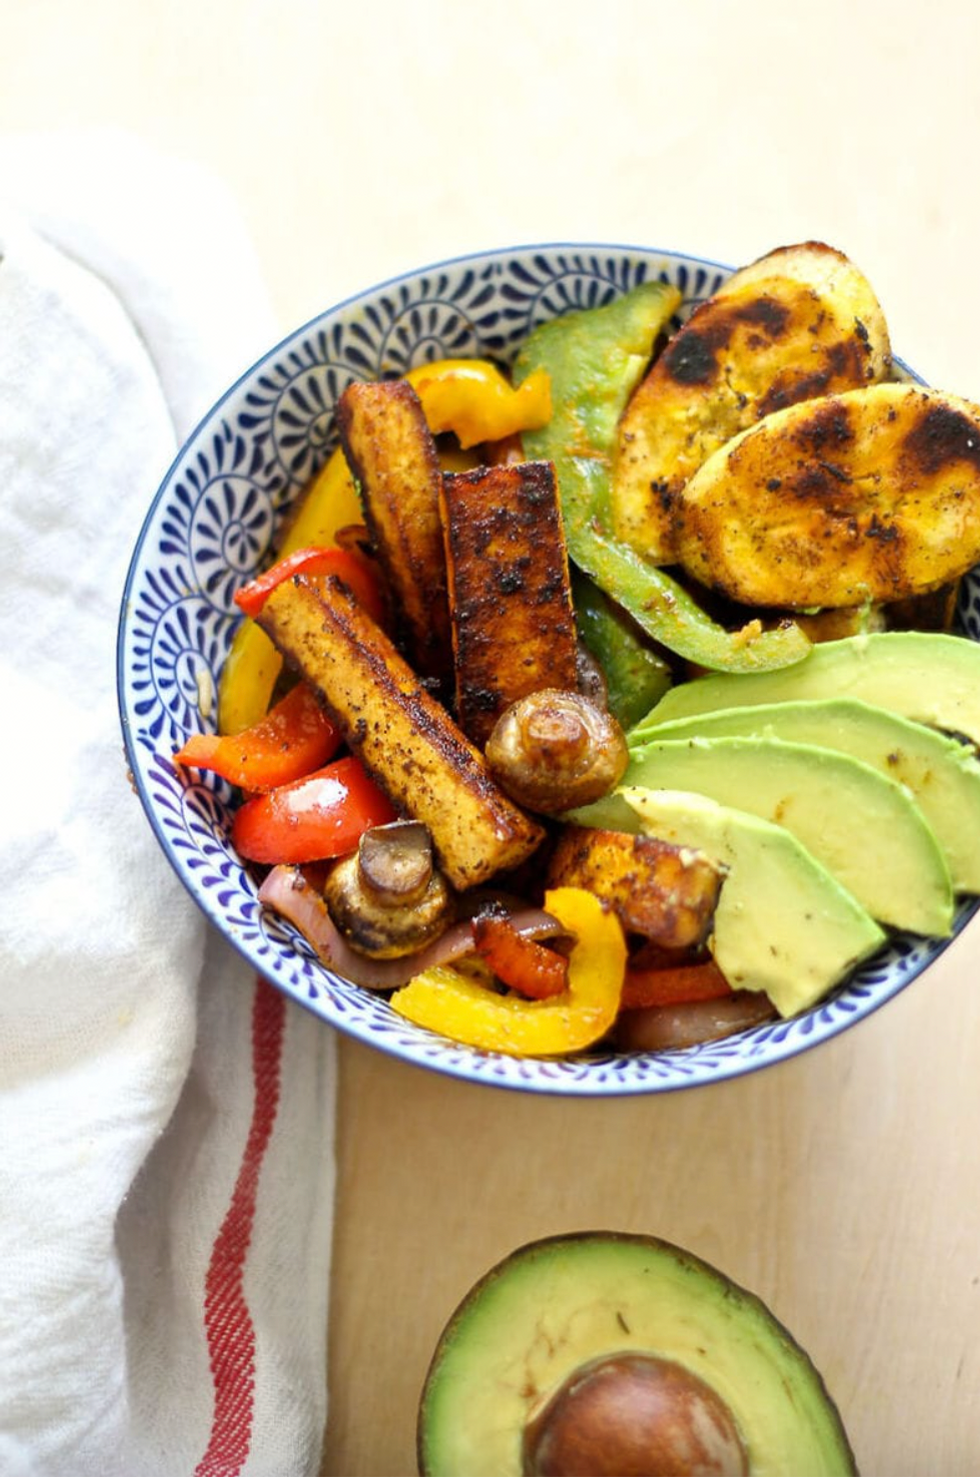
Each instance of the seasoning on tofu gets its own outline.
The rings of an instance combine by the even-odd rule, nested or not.
[[[442,475],[436,446],[415,391],[406,380],[351,383],[339,399],[336,419],[344,453],[357,482],[364,518],[379,562],[385,574],[409,659],[422,676],[443,678],[451,671],[451,647],[446,590],[446,576],[439,498]]]
[[[575,688],[578,678],[578,643],[567,556],[553,464],[546,462],[526,462],[513,465],[484,466],[465,473],[448,473],[443,477],[441,503],[445,537],[450,617],[454,650],[456,715],[462,729],[482,749],[501,713],[511,704],[542,687]]]
[[[399,810],[427,826],[438,862],[452,886],[463,891],[528,858],[542,841],[544,830],[505,795],[490,774],[483,756],[465,736],[387,636],[334,576],[315,582],[299,576],[275,589],[263,608],[258,621],[288,658],[317,690],[354,751]]]

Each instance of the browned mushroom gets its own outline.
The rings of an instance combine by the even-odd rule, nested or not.
[[[556,814],[597,800],[620,782],[629,760],[625,737],[617,719],[578,692],[544,688],[515,702],[500,715],[486,746],[486,761],[499,784],[517,803],[539,813]]]
[[[395,958],[415,952],[450,925],[454,916],[453,895],[443,875],[434,867],[431,840],[426,827],[417,821],[403,820],[369,829],[361,837],[357,851],[341,859],[329,872],[323,891],[332,919],[351,947],[373,958]]]

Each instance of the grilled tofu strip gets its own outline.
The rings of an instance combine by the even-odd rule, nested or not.
[[[701,853],[653,837],[629,834],[607,829],[568,825],[564,829],[548,864],[548,887],[579,886],[595,893],[617,913],[626,932],[639,934],[667,949],[685,949],[702,944],[709,932],[724,876],[723,870]]]
[[[888,383],[804,403],[773,414],[717,451],[687,484],[681,497],[680,554],[685,571],[742,603],[794,609],[855,606],[867,601],[896,602],[942,588],[980,560],[980,407],[941,392],[910,384]]]
[[[443,679],[451,672],[451,643],[446,587],[445,559],[439,508],[441,471],[436,448],[415,389],[405,380],[352,383],[341,395],[337,410],[337,424],[344,453],[359,487],[364,519],[389,586],[404,643],[413,667],[423,676]]]
[[[399,810],[427,825],[442,870],[454,888],[463,890],[487,881],[498,871],[514,867],[536,850],[545,832],[509,800],[490,777],[481,753],[467,740],[385,634],[351,596],[341,581],[332,576],[317,580],[296,575],[271,594],[257,620],[291,664],[316,688],[350,745]]]
[[[680,489],[706,458],[731,437],[772,412],[799,401],[884,380],[892,370],[889,337],[883,312],[866,277],[841,252],[821,243],[809,242],[777,249],[733,275],[714,296],[701,304],[672,338],[633,395],[620,423],[612,473],[612,513],[617,534],[659,565],[676,563],[675,514]]]
[[[455,671],[456,712],[459,725],[478,747],[483,748],[499,715],[513,702],[543,688],[578,689],[577,637],[567,556],[553,463],[540,461],[487,467],[444,475],[441,498]]]

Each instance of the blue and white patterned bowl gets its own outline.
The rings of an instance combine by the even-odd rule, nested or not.
[[[677,1052],[634,1055],[600,1054],[560,1061],[526,1060],[476,1052],[406,1023],[381,999],[326,970],[296,931],[259,907],[256,881],[232,849],[229,838],[232,791],[225,782],[207,774],[190,782],[170,757],[190,733],[200,731],[199,693],[216,684],[238,619],[233,592],[263,564],[287,510],[335,445],[333,410],[348,382],[402,373],[417,363],[443,357],[490,357],[506,363],[535,324],[564,311],[599,305],[647,278],[667,279],[683,292],[682,318],[721,285],[729,270],[709,261],[659,250],[609,245],[557,244],[498,250],[430,266],[380,285],[323,313],[274,348],[229,389],[191,436],[167,474],[149,510],[131,564],[123,598],[118,643],[118,690],[128,761],[151,826],[178,875],[208,918],[257,969],[297,1002],[331,1025],[404,1060],[470,1081],[551,1094],[595,1096],[659,1092],[731,1078],[789,1058],[828,1039],[879,1008],[927,968],[945,944],[899,938],[821,1005],[797,1018],[764,1025],[722,1042]],[[966,580],[960,616],[971,638],[980,640],[980,570]],[[959,907],[957,932],[977,908],[972,901]]]

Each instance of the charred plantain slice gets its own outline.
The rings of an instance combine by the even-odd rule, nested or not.
[[[493,781],[478,750],[470,743],[383,632],[335,576],[314,580],[298,575],[273,592],[257,619],[284,655],[318,691],[349,744],[398,808],[426,825],[443,872],[454,887],[461,891],[486,881],[497,872],[518,865],[538,847],[545,832],[508,799]]]
[[[626,931],[639,934],[666,949],[684,949],[701,944],[709,932],[725,871],[705,856],[693,850],[651,837],[571,824],[564,828],[550,860],[547,886],[579,886],[597,894],[617,913]]]
[[[538,461],[484,467],[443,476],[441,500],[455,669],[457,719],[465,733],[483,749],[499,715],[514,702],[542,688],[576,689],[578,685],[577,637],[568,563],[553,463]]]
[[[792,609],[848,607],[869,601],[898,602],[947,586],[980,559],[980,407],[942,392],[911,384],[888,383],[809,401],[772,414],[718,450],[689,481],[681,496],[679,555],[684,568],[694,578],[746,604]]]
[[[439,505],[441,470],[434,440],[429,431],[418,395],[407,381],[354,382],[340,395],[336,420],[344,453],[358,484],[364,519],[390,588],[402,636],[412,664],[422,676],[444,678],[451,671],[451,649],[444,550]]]
[[[686,481],[716,448],[766,415],[804,400],[877,382],[890,375],[892,361],[886,320],[871,286],[855,264],[837,250],[817,241],[777,249],[734,274],[713,297],[702,303],[670,341],[635,392],[621,420],[614,460],[611,497],[615,530],[620,537],[658,564],[675,564],[677,500]]]

